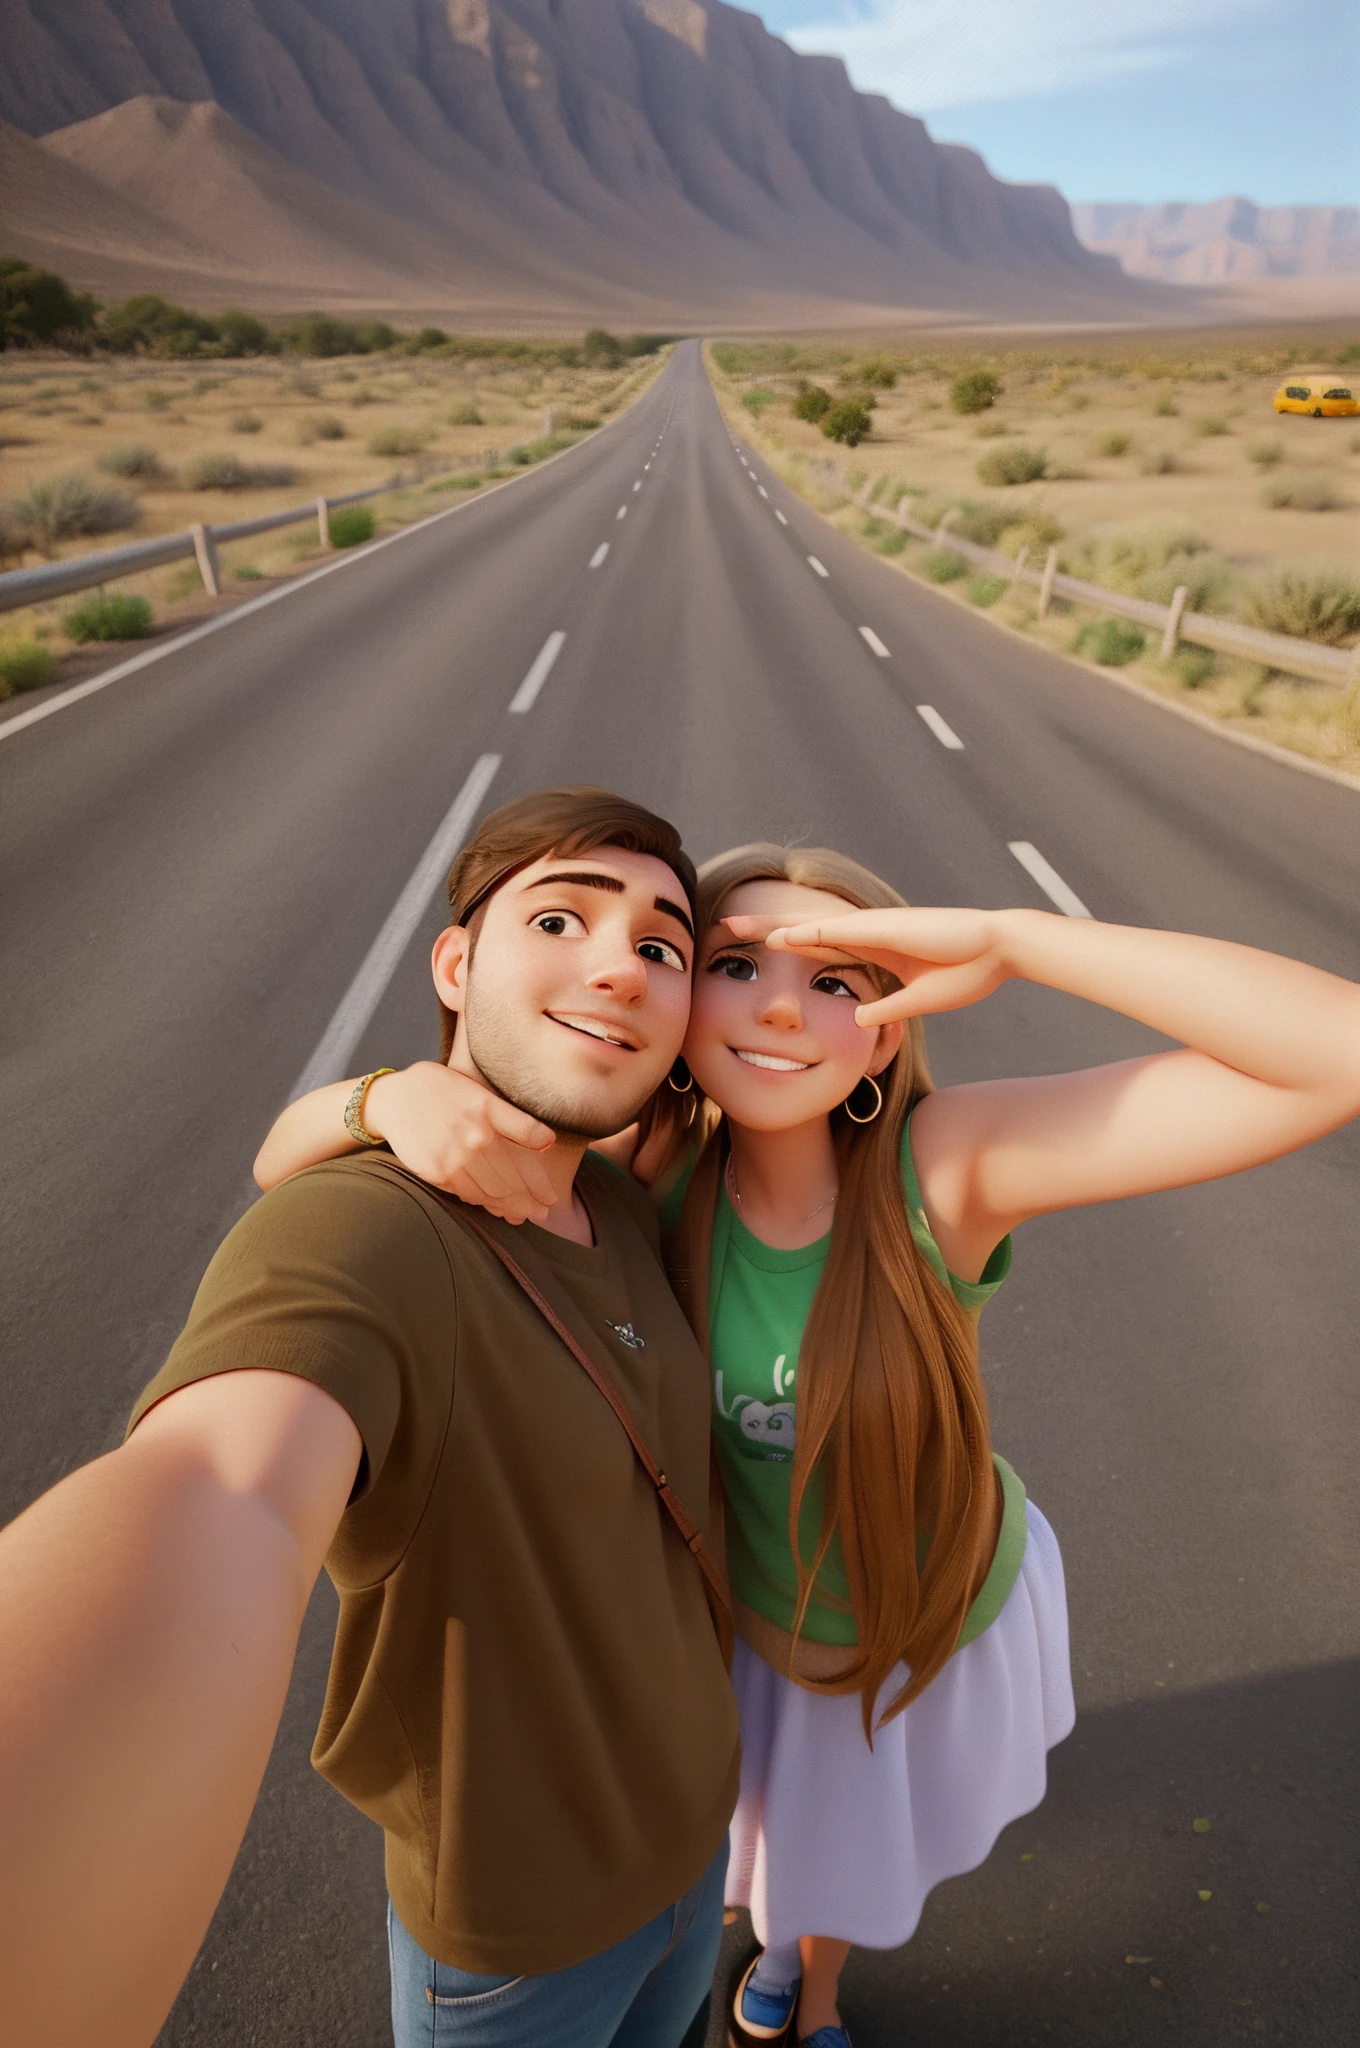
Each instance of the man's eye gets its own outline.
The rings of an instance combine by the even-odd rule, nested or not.
[[[581,922],[571,913],[559,911],[542,913],[533,920],[533,927],[550,935],[556,936],[563,935],[575,924]]]
[[[756,979],[756,966],[753,959],[745,955],[725,955],[712,962],[709,971],[716,974],[722,974],[737,981],[751,982]]]
[[[646,960],[675,969],[683,973],[688,968],[684,957],[675,946],[658,939],[651,939],[642,942],[638,949],[639,955]]]

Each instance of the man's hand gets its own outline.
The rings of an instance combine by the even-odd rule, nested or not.
[[[544,1223],[557,1198],[541,1157],[556,1144],[553,1131],[470,1077],[429,1060],[380,1078],[369,1087],[364,1108],[365,1127],[388,1143],[398,1160],[421,1178],[510,1223]]]

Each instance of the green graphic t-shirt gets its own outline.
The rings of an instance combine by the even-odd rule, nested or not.
[[[732,1588],[741,1601],[781,1629],[792,1630],[797,1601],[797,1572],[789,1537],[790,1494],[796,1430],[796,1386],[800,1342],[830,1247],[830,1234],[797,1251],[770,1248],[747,1231],[720,1187],[711,1256],[710,1313],[714,1441],[728,1503],[727,1542]],[[998,1614],[1021,1566],[1026,1536],[1023,1486],[1002,1459],[996,1459],[1003,1490],[1003,1522],[994,1562],[965,1623],[960,1643],[974,1639]],[[911,1156],[908,1125],[902,1137],[902,1171],[909,1226],[916,1247],[966,1311],[978,1312],[1005,1279],[1012,1261],[1009,1236],[995,1248],[979,1281],[969,1283],[949,1273],[927,1223]],[[858,1639],[838,1544],[833,1539],[804,1618],[803,1634],[811,1640],[849,1646]],[[805,1556],[814,1554],[823,1504],[815,1481],[805,1496],[801,1525]],[[684,1179],[663,1207],[663,1224],[674,1225],[683,1199]]]

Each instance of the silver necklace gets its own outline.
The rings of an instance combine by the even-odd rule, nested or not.
[[[739,1209],[741,1205],[742,1199],[736,1183],[734,1160],[729,1152],[726,1167],[726,1183],[729,1194]],[[834,1204],[838,1197],[838,1189],[829,1197],[799,1220],[803,1222],[810,1220],[826,1208]]]

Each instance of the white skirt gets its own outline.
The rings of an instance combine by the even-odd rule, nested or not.
[[[806,1935],[837,1937],[868,1947],[895,1948],[912,1936],[931,1887],[982,1864],[1005,1825],[1039,1805],[1046,1788],[1046,1755],[1075,1725],[1063,1567],[1055,1536],[1039,1509],[1027,1502],[1028,1539],[1019,1575],[997,1620],[951,1659],[922,1695],[865,1743],[860,1697],[811,1694],[775,1671],[744,1642],[737,1641],[733,1671],[744,1753],[739,1798],[732,1824],[727,1904],[749,1908],[761,1944],[783,1945]],[[907,1680],[900,1664],[880,1693],[879,1712]]]

